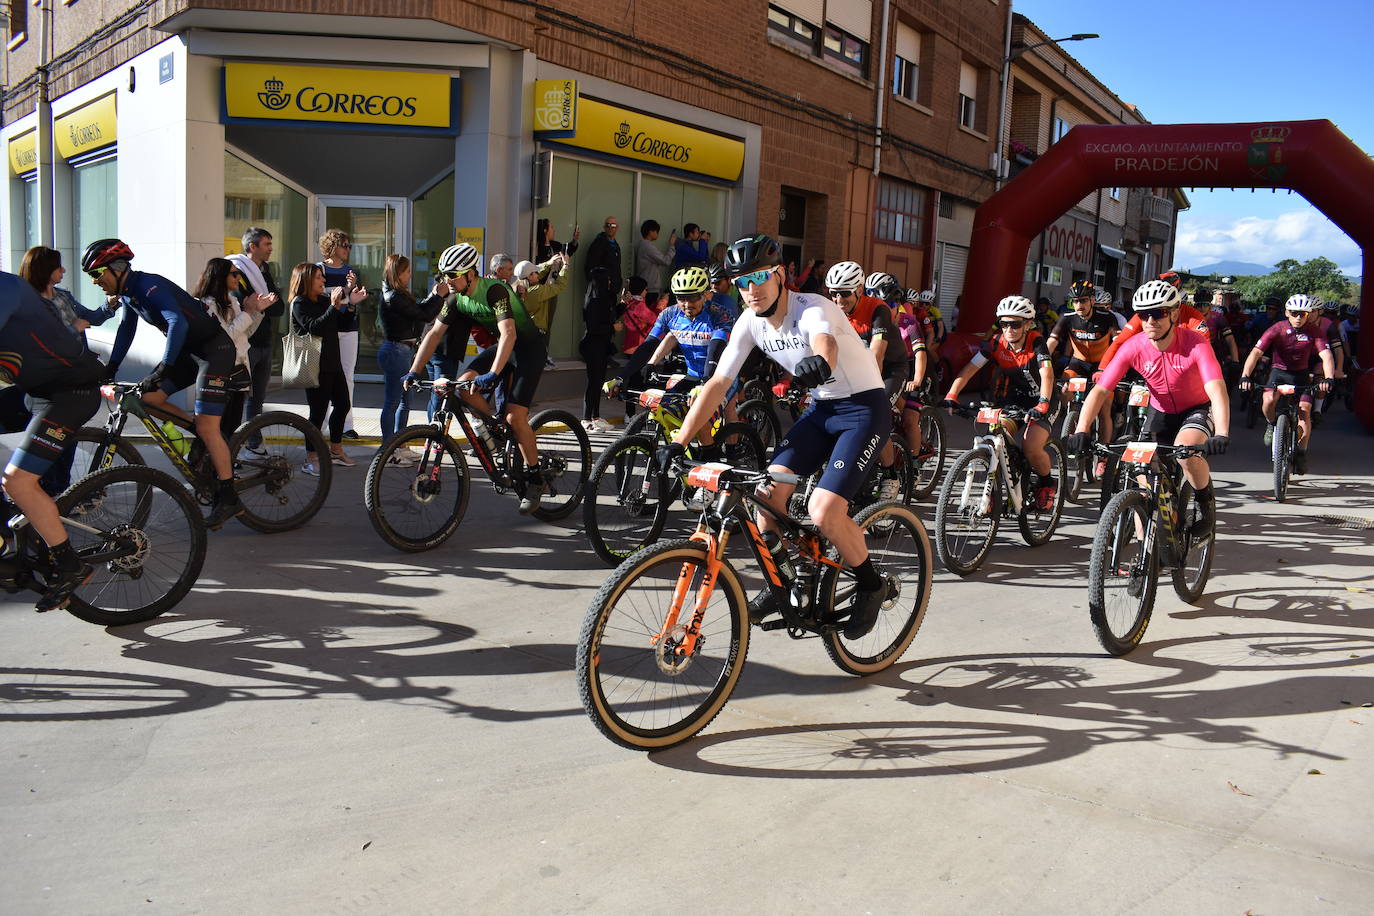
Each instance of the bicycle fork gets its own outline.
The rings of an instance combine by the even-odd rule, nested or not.
[[[692,657],[701,639],[701,626],[718,577],[728,533],[724,530],[718,538],[712,532],[699,530],[690,539],[706,544],[705,574],[696,590],[692,616],[685,626],[679,625],[679,619],[688,602],[695,571],[700,564],[689,561],[683,563],[675,586],[671,604],[661,629],[650,641],[652,645],[659,647],[658,655],[661,661],[668,661],[668,654],[684,661]]]

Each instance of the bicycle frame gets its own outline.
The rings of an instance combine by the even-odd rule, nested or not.
[[[100,386],[101,395],[110,403],[110,415],[105,424],[106,432],[114,438],[121,436],[130,414],[140,420],[151,437],[181,475],[194,487],[205,483],[189,461],[190,449],[185,457],[167,436],[161,425],[150,413],[151,408],[142,399],[140,388],[136,385],[114,383]],[[97,457],[96,466],[86,469],[86,473],[111,467],[115,457],[114,448],[105,446]],[[159,411],[169,420],[184,430],[197,442],[194,426],[175,414]]]
[[[1152,496],[1153,509],[1142,537],[1147,551],[1154,547],[1159,525],[1163,524],[1163,539],[1159,542],[1161,566],[1168,568],[1178,565],[1180,558],[1180,521],[1177,510],[1177,499],[1181,488],[1182,466],[1176,456],[1180,452],[1201,454],[1200,449],[1192,446],[1162,446],[1152,442],[1132,442],[1124,445],[1121,460],[1130,466],[1129,476],[1138,482],[1144,477],[1142,488]],[[1099,446],[1101,453],[1112,454],[1111,447]]]
[[[510,473],[508,463],[504,453],[498,457],[496,453],[475,430],[472,419],[479,411],[459,395],[457,389],[461,387],[472,387],[466,383],[453,383],[450,391],[444,395],[444,401],[431,422],[445,438],[453,439],[449,432],[451,423],[456,419],[474,455],[485,472],[498,488],[517,488],[517,483]],[[510,431],[505,422],[493,415],[482,412],[480,419],[496,444],[501,445],[509,441]],[[440,468],[438,462],[429,472],[433,477],[439,474]]]
[[[974,422],[988,423],[990,427],[988,434],[974,436],[973,449],[985,448],[991,456],[988,476],[985,486],[1005,487],[1012,515],[1019,514],[1023,505],[1022,495],[1009,470],[1012,466],[1009,449],[1014,449],[1019,456],[1022,450],[1010,440],[1011,434],[1006,425],[1007,420],[1024,418],[1002,417],[1003,410],[986,406],[979,409]],[[971,495],[967,488],[971,485],[966,478],[965,490],[961,495],[961,502],[966,506]],[[992,496],[986,489],[979,499],[985,501]]]

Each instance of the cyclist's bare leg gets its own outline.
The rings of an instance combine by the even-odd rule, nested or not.
[[[920,411],[905,407],[901,412],[899,421],[907,443],[910,454],[914,457],[920,454],[922,439],[920,419]]]
[[[524,459],[527,466],[534,466],[538,464],[539,460],[536,438],[528,422],[529,411],[527,407],[507,402],[505,418],[515,436],[521,455]]]
[[[1097,418],[1099,436],[1097,441],[1107,443],[1114,441],[1114,430],[1113,426],[1111,404],[1109,400],[1102,405]]]
[[[197,414],[194,418],[194,425],[197,436],[203,443],[210,458],[218,479],[222,481],[232,479],[232,464],[228,446],[221,429],[221,417],[207,414]]]
[[[143,394],[141,398],[145,404],[153,408],[158,412],[178,417],[188,423],[192,422],[191,415],[169,400],[169,393],[159,390],[153,390]]]
[[[40,486],[40,476],[9,464],[4,470],[3,489],[19,511],[23,513],[39,536],[50,546],[64,542],[68,537],[55,502]]]
[[[862,530],[848,513],[849,501],[840,495],[818,487],[812,494],[808,508],[811,517],[823,534],[837,549],[846,565],[852,568],[861,565],[868,557],[868,551]]]
[[[495,415],[492,407],[482,394],[470,388],[457,389],[461,399],[470,406],[485,416]],[[467,371],[460,374],[457,381],[467,382],[477,377],[477,373],[473,371]]]
[[[1185,477],[1196,492],[1204,489],[1210,484],[1210,475],[1208,463],[1204,457],[1194,457],[1179,461]],[[1190,427],[1181,430],[1176,436],[1174,442],[1175,446],[1203,446],[1209,437],[1205,432],[1194,427]]]
[[[1028,423],[1023,440],[1024,450],[1029,463],[1035,472],[1043,476],[1050,474],[1052,469],[1050,460],[1045,448],[1050,434],[1039,423]]]
[[[1273,389],[1267,389],[1263,391],[1262,402],[1262,413],[1268,423],[1272,425],[1275,421],[1276,415],[1276,410],[1277,392]]]
[[[1299,404],[1298,418],[1299,434],[1297,443],[1299,448],[1306,448],[1308,444],[1312,430],[1312,404],[1304,401]]]
[[[786,515],[788,501],[796,488],[794,484],[775,482],[757,487],[756,494],[759,499],[781,515]],[[778,527],[772,516],[760,509],[756,514],[756,522],[761,531],[777,531]],[[775,464],[768,467],[771,472],[786,474],[794,473],[790,468]]]

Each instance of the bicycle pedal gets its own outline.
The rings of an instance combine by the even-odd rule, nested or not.
[[[778,618],[767,620],[758,624],[759,629],[765,631],[775,631],[781,629],[789,628],[788,622],[779,616]]]

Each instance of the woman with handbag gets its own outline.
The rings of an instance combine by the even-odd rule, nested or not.
[[[250,294],[240,303],[237,297],[242,277],[238,267],[228,259],[216,257],[209,260],[192,295],[204,302],[208,314],[216,318],[234,344],[236,355],[234,368],[228,383],[229,397],[221,423],[221,430],[227,441],[241,422],[246,395],[251,388],[251,375],[249,367],[249,338],[257,329],[262,320],[262,311],[267,306],[256,293]]]
[[[289,287],[292,332],[287,339],[287,364],[284,375],[290,372],[296,385],[305,387],[310,422],[323,431],[326,412],[330,414],[328,431],[332,463],[351,468],[357,464],[345,454],[342,443],[345,418],[350,408],[346,378],[340,356],[338,320],[350,305],[346,292],[338,287],[330,299],[324,295],[325,278],[322,268],[317,264],[302,262],[294,267]],[[318,455],[311,452],[301,470],[306,474],[318,477]],[[310,379],[311,349],[314,353],[315,379]]]

